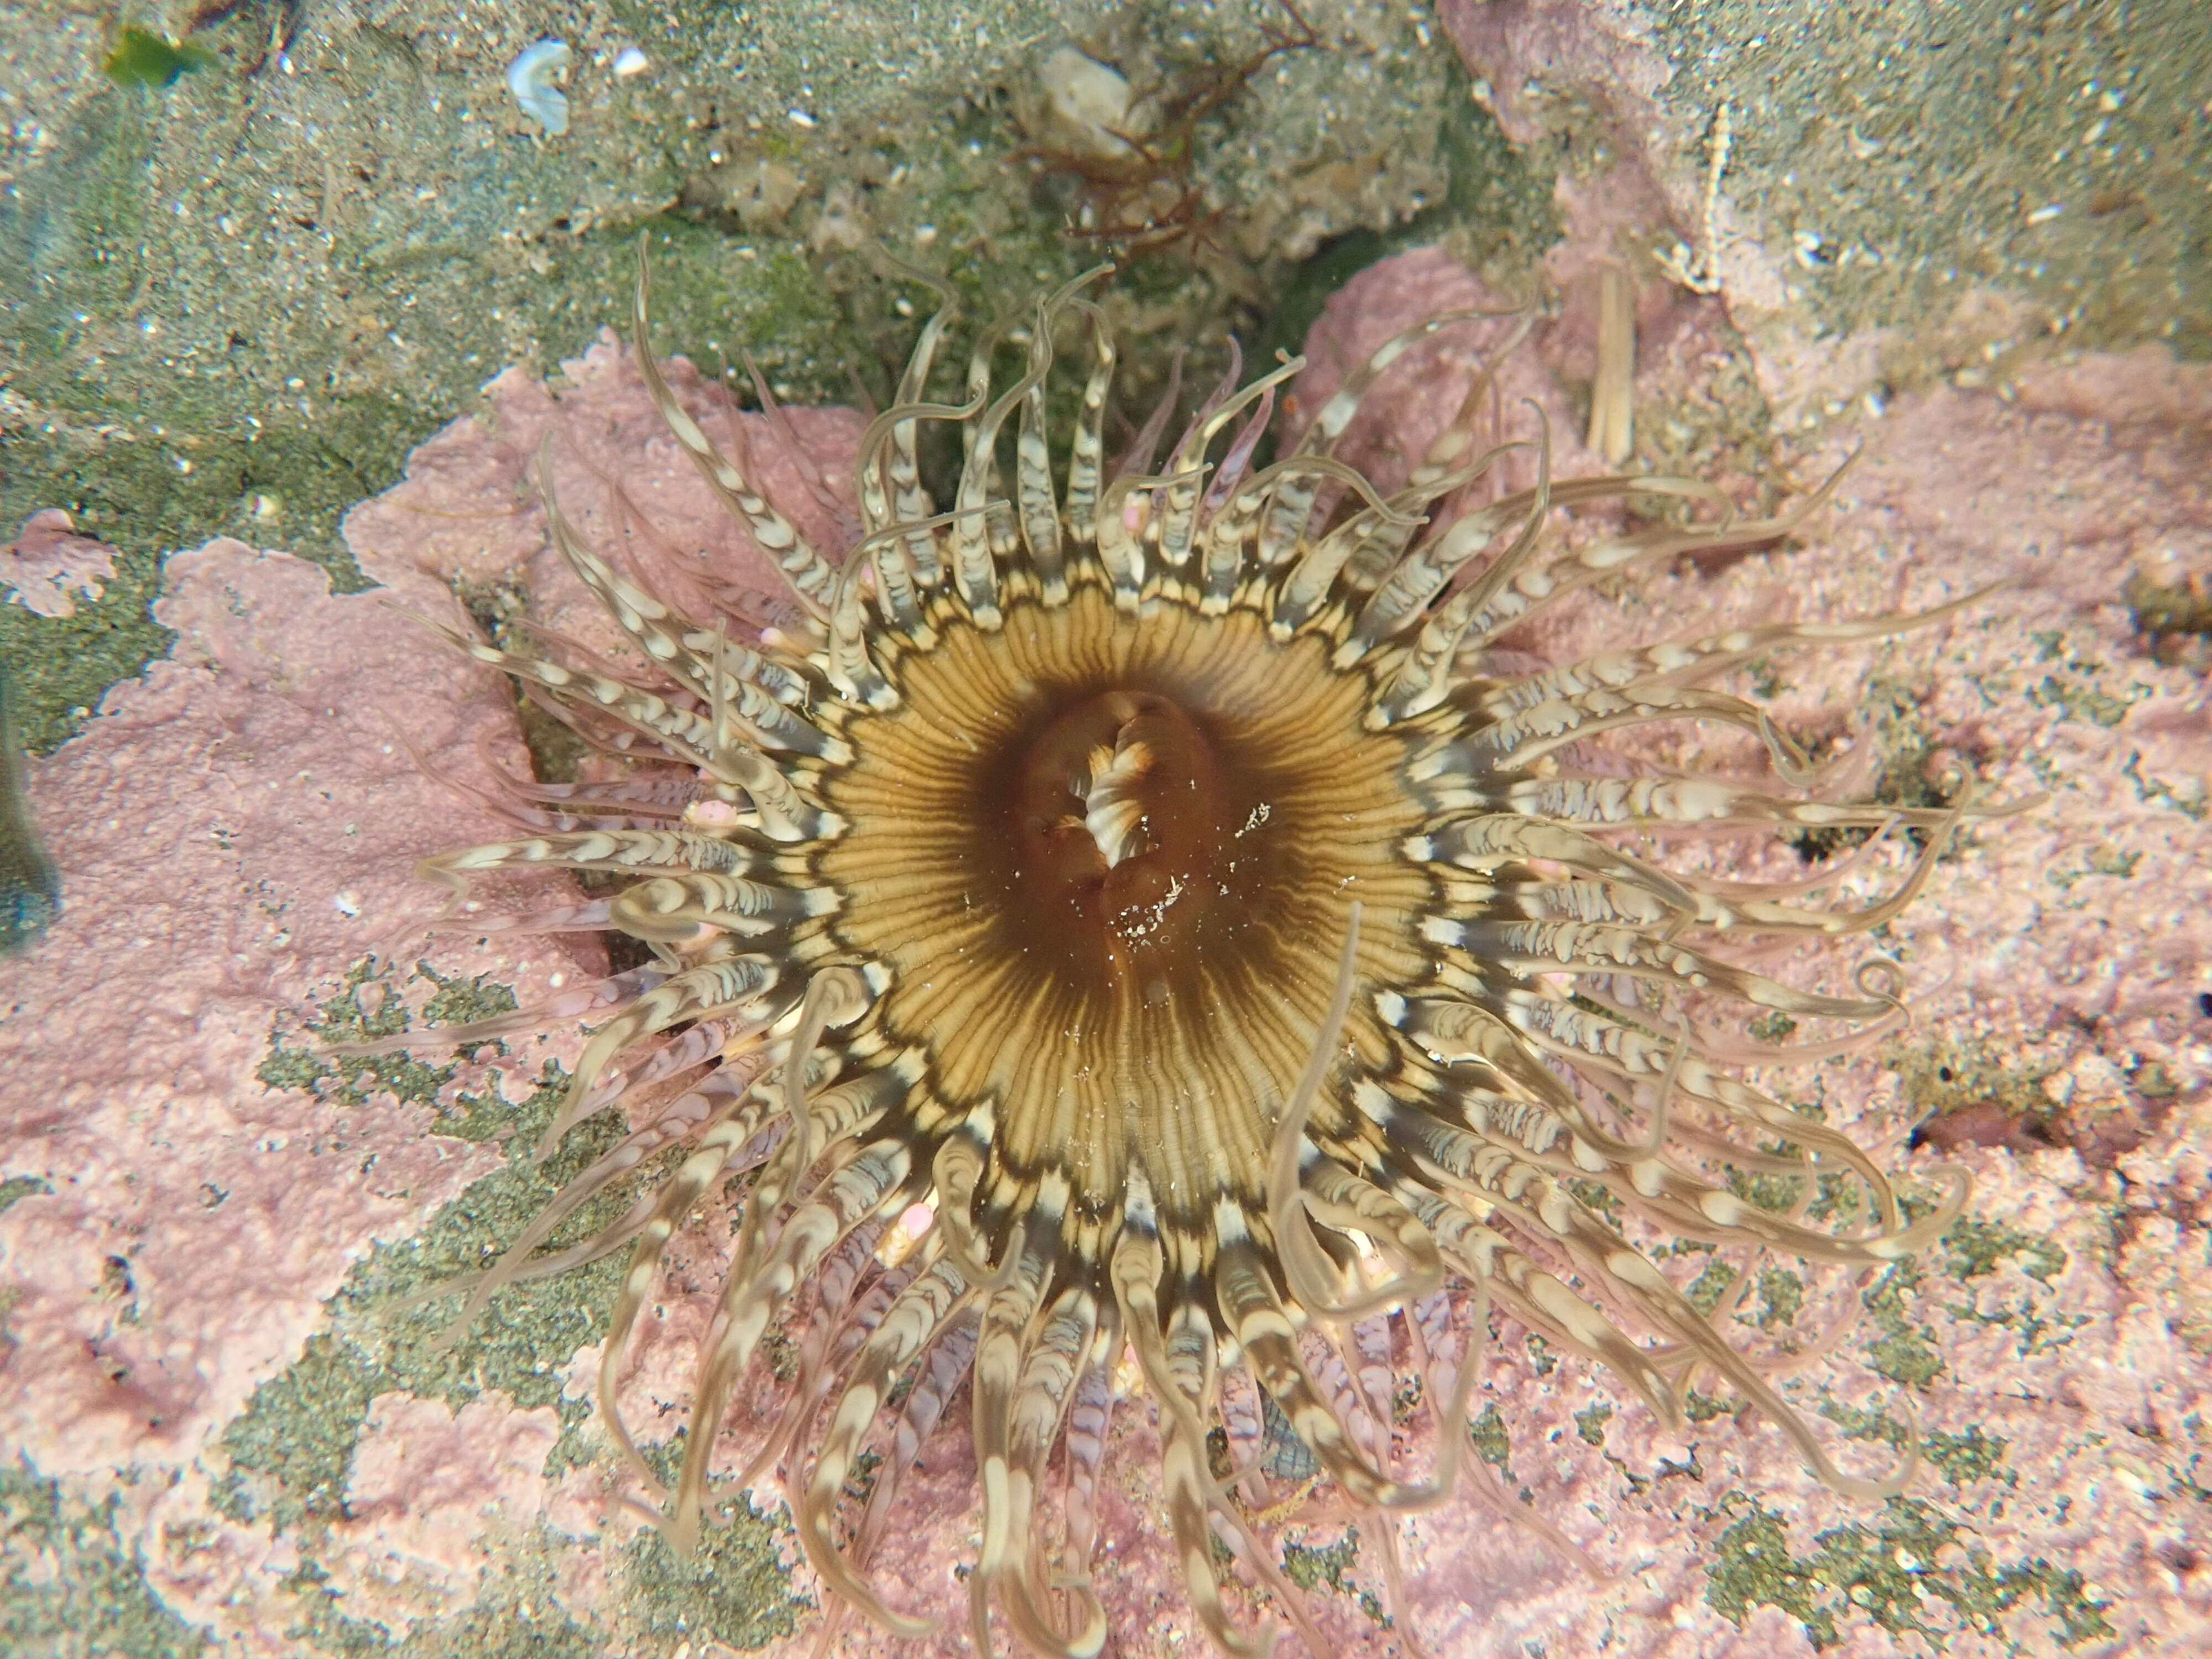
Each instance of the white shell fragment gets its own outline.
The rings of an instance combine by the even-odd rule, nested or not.
[[[506,70],[506,80],[509,89],[525,112],[536,120],[549,136],[561,137],[568,130],[568,101],[556,83],[556,77],[568,69],[573,56],[570,47],[562,40],[548,39],[533,43],[517,56]]]
[[[642,72],[649,67],[649,60],[642,51],[634,46],[623,48],[617,57],[612,66],[613,72],[617,76],[628,77]]]
[[[1129,82],[1115,70],[1067,46],[1050,53],[1038,71],[1051,118],[1074,149],[1103,158],[1119,158],[1133,152],[1121,134],[1143,131],[1145,124],[1133,110],[1133,94]]]

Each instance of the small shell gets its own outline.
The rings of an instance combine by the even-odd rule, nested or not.
[[[568,130],[568,101],[556,82],[556,77],[568,67],[573,55],[570,47],[562,40],[549,39],[538,41],[521,52],[505,70],[507,87],[526,113],[537,121],[549,136],[559,137]]]
[[[641,73],[649,67],[649,60],[642,51],[634,46],[624,48],[615,59],[612,70],[616,76],[625,77]]]

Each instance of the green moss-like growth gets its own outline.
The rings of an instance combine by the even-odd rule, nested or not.
[[[184,75],[215,65],[217,60],[209,50],[191,41],[172,42],[157,34],[128,26],[120,31],[114,47],[102,64],[106,75],[119,86],[161,89],[173,85]]]
[[[46,755],[74,734],[112,684],[141,673],[147,662],[167,652],[174,635],[151,617],[150,605],[161,586],[160,559],[151,553],[123,553],[98,599],[75,597],[75,614],[64,617],[42,617],[19,604],[0,603],[0,659],[11,679],[17,738],[29,753]],[[10,536],[28,511],[11,521],[0,519],[0,537]],[[10,506],[0,502],[0,514],[29,504],[27,496]]]
[[[163,1606],[145,1578],[142,1565],[118,1536],[113,1517],[124,1498],[118,1492],[93,1507],[64,1495],[58,1485],[19,1468],[0,1467],[0,1533],[9,1547],[0,1556],[0,1650],[13,1655],[127,1655],[131,1659],[181,1659],[205,1651],[205,1639]]]
[[[572,1431],[589,1417],[589,1404],[564,1397],[560,1367],[574,1350],[595,1340],[620,1270],[606,1260],[554,1281],[513,1288],[448,1347],[441,1343],[455,1304],[450,1297],[410,1303],[410,1297],[484,1266],[562,1187],[620,1133],[612,1122],[582,1125],[542,1167],[529,1161],[538,1135],[550,1121],[566,1091],[567,1078],[550,1063],[533,1097],[519,1108],[480,1103],[446,1132],[481,1141],[510,1130],[508,1167],[475,1183],[405,1244],[379,1247],[331,1299],[332,1328],[313,1338],[299,1362],[260,1388],[222,1439],[232,1465],[217,1499],[235,1519],[272,1515],[280,1525],[340,1518],[354,1450],[372,1398],[395,1389],[460,1406],[496,1389],[524,1409],[551,1406]],[[585,1236],[612,1219],[623,1198],[611,1194],[585,1206],[562,1240]],[[341,1094],[362,1089],[357,1080],[326,1075],[324,1084]]]
[[[1470,1437],[1479,1456],[1496,1468],[1508,1481],[1515,1480],[1510,1463],[1510,1437],[1503,1416],[1495,1403],[1486,1406],[1482,1413],[1469,1425]]]
[[[1962,1282],[1992,1273],[1999,1262],[2010,1259],[2028,1276],[2048,1286],[2065,1269],[2069,1258],[2066,1250],[2051,1239],[1972,1216],[1962,1217],[1946,1234],[1942,1243],[1947,1275]]]
[[[740,1504],[731,1524],[705,1528],[696,1557],[681,1557],[656,1534],[643,1534],[622,1551],[623,1577],[629,1593],[630,1622],[661,1651],[684,1641],[720,1643],[747,1650],[793,1632],[799,1612],[813,1604],[793,1595],[778,1558],[778,1532],[788,1534],[788,1527],[754,1516]],[[672,1485],[684,1440],[680,1435],[661,1449],[668,1455],[659,1459],[665,1476]]]
[[[1929,1431],[1923,1437],[1923,1456],[1926,1462],[1941,1470],[1950,1486],[1961,1489],[1969,1482],[2002,1477],[2007,1486],[2017,1486],[2017,1474],[2005,1466],[2003,1455],[2008,1443],[2004,1437],[1988,1435],[1978,1425],[1971,1425],[1962,1432]]]
[[[1285,1577],[1298,1589],[1310,1592],[1323,1589],[1340,1595],[1353,1596],[1371,1623],[1386,1629],[1394,1622],[1384,1612],[1377,1595],[1346,1581],[1346,1576],[1357,1562],[1360,1540],[1357,1528],[1347,1528],[1342,1538],[1332,1545],[1316,1547],[1285,1542],[1283,1547],[1283,1567]]]
[[[53,1190],[50,1183],[40,1177],[23,1176],[10,1177],[0,1182],[0,1215],[3,1213],[17,1201],[33,1195],[50,1194]]]
[[[1907,1259],[1887,1268],[1862,1297],[1873,1334],[1864,1348],[1871,1368],[1895,1382],[1925,1389],[1945,1370],[1938,1336],[1932,1327],[1917,1319],[1913,1293],[1920,1288],[1923,1278],[1915,1261]]]
[[[1914,1634],[1941,1650],[1947,1630],[1959,1624],[1992,1637],[2019,1636],[2023,1620],[2040,1616],[2051,1639],[2066,1650],[2114,1632],[2103,1603],[2088,1598],[2081,1574],[2036,1558],[2003,1565],[1972,1542],[1972,1534],[1927,1503],[1905,1497],[1889,1499],[1878,1522],[1832,1528],[1818,1534],[1807,1558],[1792,1555],[1782,1518],[1741,1492],[1729,1494],[1711,1515],[1735,1516],[1717,1542],[1706,1594],[1707,1602],[1740,1626],[1755,1603],[1772,1604],[1799,1620],[1816,1650],[1836,1645],[1856,1612],[1896,1637]]]
[[[269,1051],[256,1073],[266,1087],[319,1090],[348,1105],[359,1105],[373,1092],[386,1092],[404,1102],[441,1109],[441,1094],[459,1072],[457,1065],[434,1066],[404,1052],[364,1056],[327,1053],[320,1046],[358,1043],[398,1035],[410,1030],[414,1018],[400,997],[406,983],[426,981],[438,988],[422,1010],[426,1028],[468,1024],[514,1011],[512,989],[478,979],[447,978],[421,961],[405,982],[398,979],[391,965],[364,957],[349,969],[341,989],[318,1004],[318,1017],[304,1023],[309,1045],[273,1030]],[[453,1102],[446,1131],[469,1139],[486,1139],[512,1123],[505,1102],[463,1092]],[[385,993],[371,1011],[362,993],[372,985]]]
[[[1719,1513],[1740,1515],[1716,1543],[1705,1596],[1707,1603],[1740,1626],[1754,1603],[1775,1605],[1805,1626],[1816,1647],[1832,1644],[1838,1637],[1832,1615],[1823,1605],[1822,1585],[1812,1568],[1792,1559],[1781,1517],[1761,1508],[1753,1501],[1735,1493],[1723,1502]]]
[[[555,1598],[555,1576],[545,1562],[526,1555],[509,1557],[487,1578],[474,1605],[446,1619],[417,1620],[403,1638],[380,1621],[348,1617],[344,1600],[319,1565],[308,1560],[284,1583],[300,1613],[287,1635],[305,1651],[318,1651],[350,1659],[595,1659],[607,1649],[564,1613]]]

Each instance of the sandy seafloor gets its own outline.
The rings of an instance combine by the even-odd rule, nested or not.
[[[376,592],[335,597],[314,565],[227,539],[170,558],[157,613],[178,642],[30,775],[30,798],[65,882],[66,911],[34,953],[0,965],[0,1623],[27,1652],[801,1653],[814,1641],[816,1589],[772,1501],[715,1537],[702,1570],[675,1564],[630,1516],[586,1402],[605,1273],[516,1292],[448,1351],[409,1293],[483,1260],[548,1190],[520,1159],[574,1038],[520,1039],[472,1062],[345,1068],[314,1058],[314,1032],[551,1001],[598,971],[587,941],[418,927],[438,902],[409,872],[423,854],[502,832],[477,790],[526,763],[511,698],[392,607],[451,617],[453,586],[580,635],[601,628],[550,553],[521,474],[547,426],[587,532],[614,524],[596,472],[613,471],[663,535],[746,562],[605,343],[546,386],[512,372],[345,526]],[[1710,1413],[1672,1436],[1600,1375],[1534,1351],[1510,1325],[1486,1358],[1474,1407],[1505,1484],[1604,1570],[1595,1580],[1469,1498],[1401,1524],[1408,1593],[1383,1626],[1379,1567],[1331,1520],[1286,1530],[1287,1562],[1344,1651],[1460,1656],[2212,1653],[2212,730],[2201,650],[2146,638],[2124,590],[2212,570],[2212,374],[2154,347],[2031,364],[1998,392],[1945,383],[1851,407],[1804,434],[1786,466],[1800,489],[1862,449],[1833,503],[1790,542],[1713,571],[1677,570],[1576,601],[1512,643],[1553,657],[1705,630],[1714,619],[1822,618],[1936,605],[2008,577],[2014,586],[1934,628],[1877,644],[1778,653],[1741,675],[1798,733],[1875,745],[1893,789],[1972,774],[1991,799],[2048,792],[2039,810],[1972,830],[1878,944],[1907,969],[1915,1024],[1881,1051],[1770,1079],[1852,1130],[1909,1182],[1945,1158],[1972,1172],[1973,1205],[1944,1243],[1866,1286],[1856,1334],[1788,1386],[1856,1470],[1885,1469],[1911,1417],[1926,1465],[1905,1496],[1877,1506],[1826,1493],[1771,1429]],[[1099,1572],[1119,1653],[1170,1655],[1204,1646],[1177,1589],[1141,1401],[1116,1414]],[[1639,397],[1694,400],[1714,371],[1727,322],[1771,318],[1787,252],[1738,243],[1717,296],[1645,289]],[[977,1516],[962,1434],[934,1446],[878,1569],[898,1600],[958,1621]],[[1442,252],[1419,250],[1358,277],[1316,325],[1302,408],[1396,326],[1486,294]],[[714,1209],[641,1328],[623,1402],[631,1422],[675,1428],[730,1214]],[[1452,337],[1402,364],[1358,451],[1386,474],[1455,405],[1478,337]],[[1568,471],[1589,320],[1571,307],[1514,362],[1506,389],[1550,410]],[[1784,1273],[1741,1309],[1750,1340],[1827,1323],[1835,1281]],[[1776,402],[1848,350],[1793,357],[1788,333],[1753,330],[1753,360]],[[1787,848],[1717,853],[1686,842],[1675,855],[1769,880],[1801,867]],[[1610,200],[1595,188],[1570,202],[1556,266],[1573,276]],[[1682,727],[1648,746],[1661,765],[1742,764],[1743,752]],[[801,410],[793,419],[817,458],[848,453],[860,416]],[[753,443],[776,496],[822,520],[764,426]],[[362,979],[364,956],[398,939],[402,967]],[[772,1401],[765,1387],[739,1402],[733,1444]],[[1835,978],[1856,957],[1813,954],[1796,970]],[[1895,880],[1895,858],[1851,880],[1861,895]],[[898,1646],[852,1628],[841,1651]]]

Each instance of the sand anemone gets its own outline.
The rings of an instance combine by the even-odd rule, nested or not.
[[[1435,1503],[1464,1479],[1470,1351],[1497,1315],[1607,1367],[1668,1421],[1693,1377],[1715,1377],[1840,1490],[1893,1489],[1842,1472],[1775,1384],[1788,1356],[1746,1352],[1662,1266],[1674,1240],[1798,1259],[1844,1280],[1929,1243],[1960,1211],[1964,1178],[1914,1212],[1852,1139],[1753,1085],[1745,1068],[1822,1058],[1902,1018],[1902,974],[1875,957],[1832,991],[1795,988],[1749,966],[1741,946],[1864,932],[1910,902],[1970,800],[1944,810],[1845,805],[1756,705],[1709,684],[1761,652],[1893,633],[1931,616],[1752,625],[1532,670],[1499,639],[1573,589],[1679,555],[1771,543],[1820,504],[1833,481],[1779,517],[1740,517],[1714,489],[1662,477],[1553,478],[1545,431],[1484,447],[1487,375],[1401,488],[1383,495],[1334,451],[1391,361],[1464,314],[1393,337],[1267,465],[1258,459],[1288,362],[1242,387],[1232,372],[1157,462],[1166,409],[1109,465],[1104,434],[1116,348],[1081,278],[975,348],[958,398],[933,392],[951,307],[933,319],[858,450],[851,544],[826,556],[715,447],[655,367],[642,263],[636,291],[637,367],[677,442],[788,580],[794,620],[763,632],[689,579],[686,616],[583,539],[545,489],[550,536],[635,645],[636,665],[563,665],[459,641],[630,769],[619,782],[534,791],[532,834],[428,860],[424,872],[458,888],[490,872],[606,872],[610,895],[563,917],[642,940],[651,959],[593,990],[599,1013],[552,1138],[617,1104],[633,1126],[470,1288],[465,1322],[502,1285],[626,1247],[631,1258],[605,1342],[599,1399],[612,1437],[653,1480],[615,1405],[628,1340],[673,1237],[708,1196],[747,1178],[735,1251],[698,1356],[690,1431],[663,1524],[679,1547],[695,1541],[714,1498],[718,1430],[772,1327],[797,1343],[797,1382],[739,1482],[779,1472],[807,1557],[841,1603],[908,1635],[927,1627],[872,1587],[867,1565],[921,1446],[965,1387],[981,1495],[981,1549],[968,1581],[976,1648],[988,1648],[991,1607],[1036,1652],[1097,1654],[1109,1634],[1089,1574],[1109,1415],[1134,1391],[1157,1411],[1162,1496],[1196,1613],[1229,1651],[1265,1647],[1224,1606],[1215,1545],[1243,1561],[1317,1649],[1323,1644],[1266,1547],[1268,1524],[1308,1497],[1370,1520]],[[1661,866],[1668,838],[1903,825],[1923,843],[1883,898],[1848,908],[1833,867],[1802,884],[1750,886]],[[1753,733],[1780,781],[1636,773],[1599,740],[1624,728],[1689,720]],[[612,1228],[556,1247],[562,1220],[661,1160]],[[1050,430],[1047,380],[1064,344],[1088,362],[1069,432]],[[1748,1008],[1811,1028],[1787,1050],[1731,1036]],[[961,453],[932,489],[927,438],[951,426]],[[846,1490],[864,1451],[881,1460],[865,1498]]]

